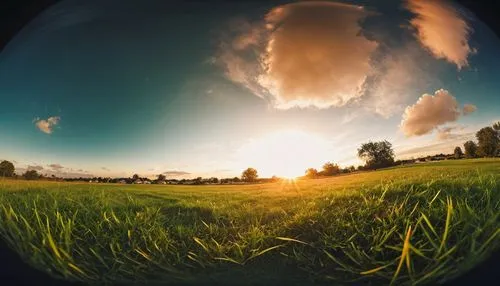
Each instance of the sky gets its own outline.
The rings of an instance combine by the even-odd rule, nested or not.
[[[0,53],[0,159],[13,160],[18,173],[27,169],[63,176],[153,176],[162,173],[171,178],[239,176],[245,167],[255,167],[263,177],[302,175],[308,167],[320,168],[328,160],[344,166],[361,164],[355,150],[366,141],[389,140],[393,145],[398,159],[451,151],[473,137],[477,130],[500,119],[499,40],[491,30],[464,8],[446,0],[330,1],[284,1],[229,3],[165,1],[67,0],[50,7],[25,27]]]

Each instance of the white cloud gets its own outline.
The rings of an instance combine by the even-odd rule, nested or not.
[[[472,29],[459,11],[446,0],[439,1],[435,0],[408,0],[408,9],[417,16],[411,20],[411,24],[417,31],[416,36],[420,43],[431,52],[433,56],[439,59],[444,59],[451,63],[457,64],[458,69],[468,66],[468,56],[475,51],[470,47],[468,42]]]
[[[38,129],[47,134],[51,134],[53,132],[53,128],[59,123],[60,119],[60,117],[58,116],[53,116],[46,119],[35,118],[34,121],[33,121],[38,128]]]
[[[434,95],[425,94],[421,96],[415,104],[407,107],[403,115],[403,119],[400,127],[406,136],[418,136],[430,133],[436,128],[449,122],[457,121],[461,114],[458,103],[455,97],[445,90],[441,89],[441,90],[436,91]]]

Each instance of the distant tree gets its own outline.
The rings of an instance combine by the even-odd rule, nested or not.
[[[494,123],[492,127],[493,127],[494,130],[499,131],[500,131],[500,121],[499,121],[495,123]]]
[[[454,152],[454,156],[456,159],[460,159],[463,155],[462,149],[461,148],[457,146],[456,148],[455,146]]]
[[[219,179],[215,177],[211,177],[209,180],[210,183],[215,184],[219,183]]]
[[[464,147],[465,155],[467,158],[473,158],[477,157],[477,148],[478,148],[476,143],[472,141],[468,141],[464,143]]]
[[[348,169],[349,169],[349,173],[350,171],[351,173],[356,171],[356,170],[355,166],[351,165]]]
[[[195,184],[202,184],[203,177],[202,179],[202,177],[198,177],[194,180],[195,182]]]
[[[234,182],[240,182],[241,181],[239,177],[235,177],[231,180]]]
[[[13,164],[9,161],[5,160],[0,163],[0,177],[13,177],[14,175],[15,168]]]
[[[157,177],[157,181],[162,182],[166,180],[166,176],[163,174],[159,174]]]
[[[306,170],[305,175],[308,178],[314,178],[318,177],[318,173],[317,169],[313,168],[310,168]]]
[[[252,168],[246,168],[248,169],[244,170],[241,177],[242,181],[247,182],[254,182],[258,178],[258,174],[256,169]]]
[[[39,175],[37,171],[35,170],[27,170],[23,175],[24,179],[29,180],[35,180],[39,178]]]
[[[140,179],[140,176],[138,174],[134,174],[132,178],[134,181]]]
[[[358,156],[366,163],[365,167],[369,169],[375,169],[379,168],[388,167],[394,164],[394,152],[392,148],[392,144],[385,140],[378,142],[370,142],[363,144],[358,150]]]
[[[338,165],[331,162],[326,162],[322,167],[322,171],[321,173],[326,176],[332,176],[340,173],[340,168]]]
[[[477,152],[479,156],[484,157],[492,157],[496,156],[500,143],[500,139],[497,132],[494,128],[490,127],[486,127],[481,129],[476,133],[476,137],[478,141],[478,148]]]

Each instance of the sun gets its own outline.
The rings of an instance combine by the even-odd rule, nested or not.
[[[298,130],[280,130],[265,135],[260,138],[255,139],[248,142],[237,151],[238,161],[242,163],[257,169],[261,177],[270,177],[275,175],[279,177],[290,179],[294,179],[304,175],[307,168],[312,167],[318,167],[326,160],[329,152],[330,146],[329,142],[323,138],[319,136],[309,132]]]

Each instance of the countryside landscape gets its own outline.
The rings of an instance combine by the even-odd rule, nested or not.
[[[360,147],[357,154],[367,161],[361,172],[348,167],[346,172],[331,163],[326,163],[320,173],[311,167],[301,178],[275,178],[259,182],[257,170],[249,167],[235,184],[196,179],[187,184],[209,184],[205,186],[165,186],[161,175],[153,182],[157,185],[102,183],[72,182],[36,176],[30,170],[17,179],[10,162],[1,162],[0,200],[2,204],[0,233],[9,245],[34,267],[48,272],[57,277],[77,282],[123,284],[146,283],[156,285],[211,283],[250,285],[286,284],[291,285],[341,283],[367,283],[406,285],[448,282],[473,268],[500,247],[500,122],[477,132],[478,143],[466,141],[464,154],[458,146],[442,161],[395,163],[390,142],[370,142]],[[130,178],[131,184],[141,179]]]
[[[494,285],[499,279],[495,258],[500,250],[500,74],[500,40],[479,18],[452,0],[345,0],[209,1],[61,0],[36,15],[0,51],[0,256],[6,267],[0,267],[0,285],[474,285]]]

